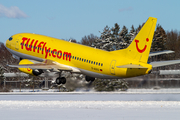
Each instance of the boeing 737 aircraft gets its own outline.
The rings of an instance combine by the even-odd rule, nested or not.
[[[18,65],[8,65],[14,67],[18,67],[20,71],[33,75],[37,76],[44,72],[56,72],[60,75],[56,80],[57,84],[66,84],[66,78],[61,76],[61,71],[68,71],[74,73],[81,73],[86,75],[86,81],[93,81],[95,78],[114,79],[132,77],[139,76],[151,73],[153,67],[156,67],[180,63],[180,60],[153,62],[147,64],[150,51],[152,41],[156,25],[157,19],[150,16],[140,31],[129,46],[125,49],[113,51],[110,52],[78,44],[58,39],[42,35],[36,34],[26,33],[22,33],[16,34],[10,37],[5,43],[8,50],[17,58],[21,60]],[[152,54],[156,56],[156,53]]]

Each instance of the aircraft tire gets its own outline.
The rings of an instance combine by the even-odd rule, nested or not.
[[[62,84],[60,77],[59,76],[56,80],[56,84],[60,85],[61,84]]]
[[[92,81],[92,83],[95,79],[95,78],[87,76],[85,76],[86,81],[88,82]]]
[[[60,81],[61,81],[62,84],[65,84],[66,82],[66,78],[65,77],[61,77]]]

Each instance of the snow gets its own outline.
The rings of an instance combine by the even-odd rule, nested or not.
[[[107,120],[111,119],[116,120],[122,119],[126,120],[130,120],[134,119],[135,120],[144,119],[148,120],[153,119],[153,120],[160,119],[167,120],[172,119],[176,119],[180,118],[179,116],[180,108],[180,102],[176,101],[177,102],[167,101],[169,102],[163,101],[0,101],[0,111],[1,115],[0,115],[3,120],[12,120],[10,119],[17,120],[32,120],[30,119],[39,120],[47,120],[51,119],[56,120],[62,119],[71,120],[71,119],[78,120],[86,119],[89,120],[95,119],[99,120],[100,119]]]
[[[150,93],[154,93],[152,94],[157,93],[180,93],[180,88],[171,88],[167,89],[162,88],[158,89],[129,89],[126,91],[117,91],[112,93],[123,93],[128,94],[128,93],[132,94],[133,93],[137,94],[140,93],[138,94],[146,93],[144,94]],[[42,92],[44,93],[48,93],[50,92],[53,93],[51,92],[55,93],[59,91],[59,89],[50,89],[46,91],[44,91],[41,89],[35,89],[34,92],[40,92],[36,94],[41,94]],[[97,93],[92,89],[93,90],[88,90],[88,91],[85,89],[82,89],[78,90],[72,93],[84,93],[85,91],[86,95],[88,93]],[[27,93],[32,92],[34,91],[31,89],[21,89],[21,92],[20,92],[22,95],[22,92],[29,92]],[[12,89],[13,92],[16,92],[16,94],[19,93],[20,90],[18,89]],[[111,92],[106,92],[109,93]],[[104,91],[103,93],[105,93]],[[12,94],[11,92],[10,94]]]
[[[5,120],[61,120],[94,120],[110,120],[108,119],[117,120],[145,120],[143,119],[150,120],[167,120],[171,119],[178,120],[180,119],[179,112],[180,114],[180,93],[146,93],[138,94],[140,93],[117,92],[72,92],[68,93],[50,92],[14,92],[10,93],[0,93],[0,119]]]
[[[134,94],[116,93],[106,93],[108,92],[102,93],[79,93],[70,92],[66,93],[43,93],[39,94],[35,93],[25,93],[19,94],[21,93],[15,94],[0,94],[0,100],[17,101],[180,101],[180,94],[159,94]]]

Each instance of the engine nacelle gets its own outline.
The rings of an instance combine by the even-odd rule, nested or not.
[[[37,76],[43,73],[43,70],[39,69],[35,69],[34,71],[34,69],[26,68],[18,68],[20,71],[34,76]],[[24,59],[20,61],[19,64],[19,65],[28,64],[35,64],[33,62],[27,59]]]
[[[86,76],[85,77],[85,78],[87,82],[92,81],[92,82],[96,79],[94,77]]]

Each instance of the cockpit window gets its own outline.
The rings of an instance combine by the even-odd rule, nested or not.
[[[9,40],[10,41],[14,38],[10,37]]]

